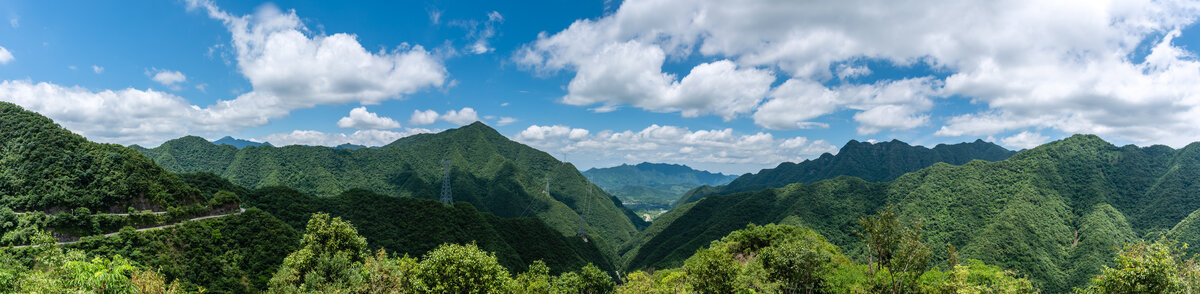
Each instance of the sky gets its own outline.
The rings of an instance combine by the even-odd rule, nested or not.
[[[442,131],[480,120],[508,137],[547,152],[582,169],[648,161],[684,164],[709,171],[738,174],[833,153],[847,141],[898,140],[929,147],[983,139],[1017,151],[1079,133],[1095,134],[1115,144],[1184,146],[1200,139],[1200,31],[1195,25],[1200,9],[1198,1],[1093,0],[1081,1],[1010,0],[714,1],[695,0],[563,1],[233,1],[213,0],[97,2],[9,0],[0,3],[0,99],[46,115],[68,129],[93,141],[151,147],[188,134],[214,140],[226,136],[274,143],[334,146],[346,143],[379,146],[412,134]]]

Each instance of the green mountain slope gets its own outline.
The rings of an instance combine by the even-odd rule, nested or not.
[[[689,190],[702,185],[724,185],[733,180],[735,176],[696,170],[684,165],[652,163],[644,162],[636,165],[623,165],[605,168],[593,168],[583,172],[594,183],[623,201],[656,206],[667,208]]]
[[[795,221],[813,229],[854,256],[861,250],[851,230],[854,220],[886,204],[895,204],[903,218],[923,221],[925,241],[933,247],[934,255],[945,254],[946,244],[955,244],[963,258],[977,259],[1028,275],[1039,287],[1049,292],[1062,292],[1081,284],[1112,260],[1114,245],[1155,232],[1171,231],[1180,236],[1188,236],[1186,216],[1200,207],[1200,177],[1187,177],[1200,170],[1196,164],[1200,143],[1177,150],[1162,146],[1140,148],[1132,146],[1116,147],[1094,136],[1078,135],[1018,153],[1003,161],[987,162],[978,160],[959,165],[939,163],[888,182],[872,183],[856,179],[842,178],[708,198],[664,215],[634,241],[621,248],[628,269],[671,266],[681,262],[681,254],[746,224],[776,222],[795,216]]]
[[[128,206],[163,208],[193,203],[198,200],[194,191],[172,174],[166,172],[144,156],[130,149],[118,145],[94,143],[59,126],[49,119],[10,103],[0,102],[0,206],[16,211],[65,211],[82,207],[95,211],[125,211]]]
[[[254,190],[244,198],[245,205],[260,208],[275,215],[293,227],[304,227],[313,212],[324,212],[350,222],[356,226],[361,235],[369,240],[371,248],[384,248],[394,254],[420,256],[444,243],[468,244],[475,243],[482,249],[495,253],[503,266],[516,269],[525,268],[536,260],[542,260],[556,272],[577,269],[591,262],[605,270],[614,270],[614,266],[593,242],[584,242],[580,238],[563,236],[536,218],[518,218],[504,219],[477,210],[470,204],[461,201],[450,207],[431,200],[386,196],[359,189],[354,189],[333,197],[312,197],[286,187],[268,187]]]
[[[569,164],[561,162],[546,153],[512,141],[482,123],[474,124],[436,134],[421,134],[400,139],[384,147],[350,150],[311,146],[249,147],[239,150],[186,137],[166,142],[162,146],[141,150],[171,171],[203,171],[218,174],[238,185],[254,188],[274,186],[285,186],[320,197],[332,197],[355,188],[365,189],[384,195],[438,200],[443,173],[442,160],[451,160],[452,193],[455,200],[470,203],[479,210],[504,218],[537,217],[564,235],[575,235],[581,214],[587,221],[586,231],[604,239],[603,244],[621,244],[630,239],[644,223],[621,205],[619,200],[598,189],[589,193],[587,179]],[[549,191],[545,193],[546,177],[550,177]],[[605,248],[610,254],[614,248]]]
[[[810,183],[843,175],[858,177],[871,182],[891,181],[904,174],[927,167],[939,162],[960,165],[976,159],[991,161],[1003,160],[1016,153],[997,145],[979,140],[969,143],[949,144],[940,144],[932,148],[913,146],[897,140],[874,143],[851,140],[841,148],[837,155],[825,154],[817,158],[798,163],[784,162],[775,168],[762,170],[758,173],[741,175],[727,185],[714,188],[707,188],[690,191],[679,200],[676,205],[693,202],[707,196],[782,187],[794,183]]]

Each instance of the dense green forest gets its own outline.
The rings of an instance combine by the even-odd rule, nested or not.
[[[302,228],[313,213],[320,212],[336,216],[357,224],[362,235],[368,239],[371,248],[382,248],[397,254],[421,255],[446,242],[459,244],[474,243],[484,250],[495,253],[502,265],[512,268],[524,267],[539,259],[555,271],[577,268],[592,262],[606,271],[616,270],[610,254],[605,254],[599,249],[596,242],[585,242],[576,236],[566,237],[535,218],[500,218],[488,213],[479,212],[471,204],[460,202],[451,207],[431,200],[385,196],[365,190],[355,189],[333,197],[312,197],[289,188],[279,187],[267,187],[252,191],[244,200],[244,205],[262,209],[275,215],[293,227]]]
[[[480,124],[440,133],[407,137],[379,149],[215,145],[197,137],[185,137],[142,152],[169,168],[194,172],[172,174],[138,152],[117,145],[92,143],[63,129],[45,117],[0,102],[0,241],[0,293],[53,292],[116,293],[289,293],[334,290],[357,293],[650,293],[813,292],[854,293],[1065,293],[1193,293],[1200,289],[1200,267],[1193,256],[1200,250],[1186,245],[1200,239],[1200,142],[1183,148],[1114,146],[1093,135],[1078,135],[1020,152],[998,162],[976,160],[957,165],[939,162],[888,181],[846,176],[706,198],[679,206],[641,232],[616,198],[594,189],[578,171],[546,154],[507,140]],[[441,158],[451,158],[456,203],[448,206],[434,200]],[[239,205],[246,211],[192,222],[184,219],[222,209],[236,212]],[[586,219],[586,239],[575,236],[581,213]],[[79,241],[55,245],[62,234],[73,234]],[[354,188],[358,184],[369,185],[381,177],[386,184],[379,188]],[[559,176],[543,194],[546,174]]]
[[[1016,153],[992,143],[979,140],[969,143],[949,144],[939,144],[933,148],[915,146],[896,140],[874,143],[851,140],[834,155],[826,153],[815,159],[803,161],[799,163],[785,162],[772,169],[764,169],[757,173],[746,174],[738,177],[725,186],[701,186],[685,193],[674,205],[680,205],[693,202],[708,196],[783,187],[793,183],[811,183],[840,176],[853,176],[872,182],[892,181],[904,174],[922,169],[937,163],[945,163],[959,165],[975,160],[996,161],[1003,160]]]
[[[889,182],[873,183],[857,178],[843,177],[807,184],[799,183],[780,188],[732,194],[683,205],[659,219],[633,241],[621,248],[628,269],[677,267],[696,249],[750,223],[776,223],[788,220],[811,228],[854,256],[862,256],[863,246],[854,236],[854,220],[890,203],[896,206],[901,218],[924,222],[924,236],[936,255],[943,253],[948,245],[955,245],[964,258],[976,259],[1029,276],[1039,288],[1056,294],[1083,285],[1118,253],[1113,248],[1141,239],[1152,239],[1164,234],[1178,240],[1196,241],[1194,210],[1200,208],[1200,185],[1193,184],[1200,178],[1200,143],[1176,150],[1163,146],[1114,146],[1092,135],[1078,135],[1015,154],[1007,160],[992,162],[978,160],[962,165],[939,163]]]
[[[180,180],[140,154],[119,145],[94,143],[61,127],[49,119],[10,103],[0,101],[0,206],[15,211],[32,211],[57,212],[86,208],[92,211],[116,211],[125,212],[128,206],[163,208],[191,204],[199,201],[198,195]]]
[[[726,184],[733,180],[735,176],[696,170],[684,165],[653,163],[644,162],[636,165],[623,164],[619,166],[604,168],[592,168],[583,172],[593,183],[627,203],[636,203],[646,208],[660,208],[667,209],[686,192],[698,186],[705,185],[717,186]],[[631,206],[636,211],[638,207]]]
[[[379,148],[352,149],[306,146],[271,147],[261,146],[238,149],[228,145],[216,145],[197,137],[185,137],[169,141],[153,149],[134,147],[171,172],[211,172],[242,186],[253,188],[284,186],[319,197],[333,197],[354,189],[363,189],[384,195],[428,199],[438,199],[443,171],[441,160],[452,160],[451,177],[454,200],[470,203],[477,209],[504,218],[537,217],[564,235],[576,235],[581,214],[586,220],[587,231],[600,239],[600,244],[613,244],[606,251],[613,252],[616,245],[628,241],[645,223],[622,205],[620,200],[598,189],[588,189],[589,182],[574,166],[557,160],[546,153],[512,141],[482,123],[473,124],[435,134],[422,134],[406,137]]]

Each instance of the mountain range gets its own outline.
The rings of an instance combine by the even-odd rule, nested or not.
[[[240,149],[247,147],[256,146],[274,146],[267,142],[257,142],[241,139],[237,139],[230,136],[226,136],[211,143],[218,145],[230,145]]]
[[[815,159],[807,160],[799,163],[785,162],[772,169],[764,169],[757,173],[748,173],[738,177],[725,186],[701,186],[687,192],[674,205],[680,205],[696,201],[707,196],[782,187],[794,183],[811,183],[840,176],[852,176],[871,182],[891,181],[904,174],[922,169],[937,163],[946,163],[954,165],[961,165],[973,160],[996,161],[1006,159],[1015,153],[996,144],[979,140],[969,143],[947,144],[939,144],[932,148],[921,146],[913,146],[898,140],[873,143],[851,140],[840,149],[836,155],[825,153]]]
[[[648,267],[667,268],[680,265],[683,259],[708,243],[752,223],[774,223],[789,219],[817,231],[854,256],[861,256],[862,245],[855,234],[859,218],[892,204],[902,218],[923,223],[925,243],[932,245],[934,255],[944,257],[947,245],[954,245],[963,258],[978,259],[1029,276],[1039,288],[1055,294],[1083,285],[1113,259],[1115,248],[1139,238],[1154,239],[1162,233],[1183,241],[1197,242],[1196,220],[1200,199],[1200,142],[1178,149],[1159,145],[1146,147],[1127,146],[1117,147],[1093,135],[1077,135],[1014,154],[1006,159],[993,162],[975,160],[959,165],[940,163],[880,183],[847,176],[749,192],[740,192],[681,205],[662,217],[621,249],[628,270]]]
[[[454,200],[470,203],[477,209],[503,218],[536,217],[565,235],[577,235],[581,216],[586,222],[584,230],[613,257],[616,246],[629,240],[646,223],[622,205],[620,200],[597,188],[589,192],[587,179],[570,163],[561,162],[546,153],[512,141],[484,124],[476,123],[435,134],[419,134],[403,138],[380,148],[344,149],[317,146],[251,147],[240,149],[225,145],[217,145],[193,136],[170,140],[155,148],[130,147],[143,153],[168,171],[181,173],[208,172],[230,180],[233,184],[251,188],[285,186],[316,197],[333,197],[353,189],[363,189],[383,195],[438,200],[445,168],[440,162],[450,161],[451,194]]]
[[[1051,294],[1087,286],[1137,251],[1116,249],[1138,241],[1160,239],[1197,244],[1200,234],[1200,142],[1177,149],[1165,146],[1115,146],[1094,135],[1076,135],[1015,153],[982,141],[926,148],[897,141],[877,143],[851,142],[837,154],[741,176],[724,186],[701,186],[713,193],[680,204],[648,226],[572,166],[535,149],[509,140],[481,122],[438,133],[409,136],[378,148],[347,149],[305,146],[221,146],[198,137],[183,137],[152,148],[95,143],[62,128],[49,119],[8,103],[0,103],[0,244],[30,244],[66,233],[82,239],[61,246],[74,251],[63,258],[97,257],[93,262],[126,260],[190,291],[265,292],[281,267],[324,244],[322,223],[350,228],[343,237],[360,240],[364,249],[385,249],[399,259],[387,266],[403,266],[408,255],[425,255],[419,270],[439,273],[450,268],[431,266],[425,261],[458,255],[430,255],[450,243],[471,243],[501,270],[540,269],[531,275],[558,273],[554,285],[581,279],[576,267],[597,282],[616,269],[652,271],[630,273],[625,290],[635,290],[639,282],[700,288],[723,283],[774,290],[782,272],[813,253],[827,257],[819,277],[830,287],[878,290],[871,265],[878,251],[863,242],[880,233],[860,231],[893,211],[896,219],[917,229],[900,229],[927,250],[932,267],[921,266],[909,287],[948,287],[950,274],[970,276],[963,283],[985,283],[974,269],[1013,283],[1024,282]],[[39,247],[0,248],[0,274],[17,277],[57,267],[38,266]],[[202,221],[185,221],[136,232],[143,219],[178,221],[218,199],[231,199],[247,210]],[[365,261],[341,259],[334,252],[322,251],[321,267],[360,264]],[[444,176],[449,178],[454,203],[448,206],[438,201]],[[513,283],[549,281],[522,273]]]
[[[696,170],[684,165],[642,162],[636,165],[623,164],[618,166],[603,168],[592,168],[583,172],[593,183],[627,203],[633,203],[649,208],[657,208],[666,209],[686,192],[698,186],[705,185],[723,185],[733,180],[735,176]]]

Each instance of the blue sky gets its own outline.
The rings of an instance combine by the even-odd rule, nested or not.
[[[927,146],[985,139],[1015,150],[1078,133],[1095,133],[1116,144],[1167,144],[1175,148],[1200,139],[1200,65],[1192,48],[1200,48],[1194,23],[1200,7],[1189,1],[997,1],[983,5],[953,1],[870,1],[858,4],[784,1],[723,2],[719,1],[341,1],[138,1],[116,4],[85,1],[16,1],[0,3],[0,98],[44,114],[94,141],[151,146],[188,134],[214,139],[227,135],[281,144],[334,145],[345,143],[380,145],[410,134],[443,130],[481,119],[507,136],[587,168],[645,161],[680,163],[718,172],[741,173],[833,152],[848,140],[899,140]]]

